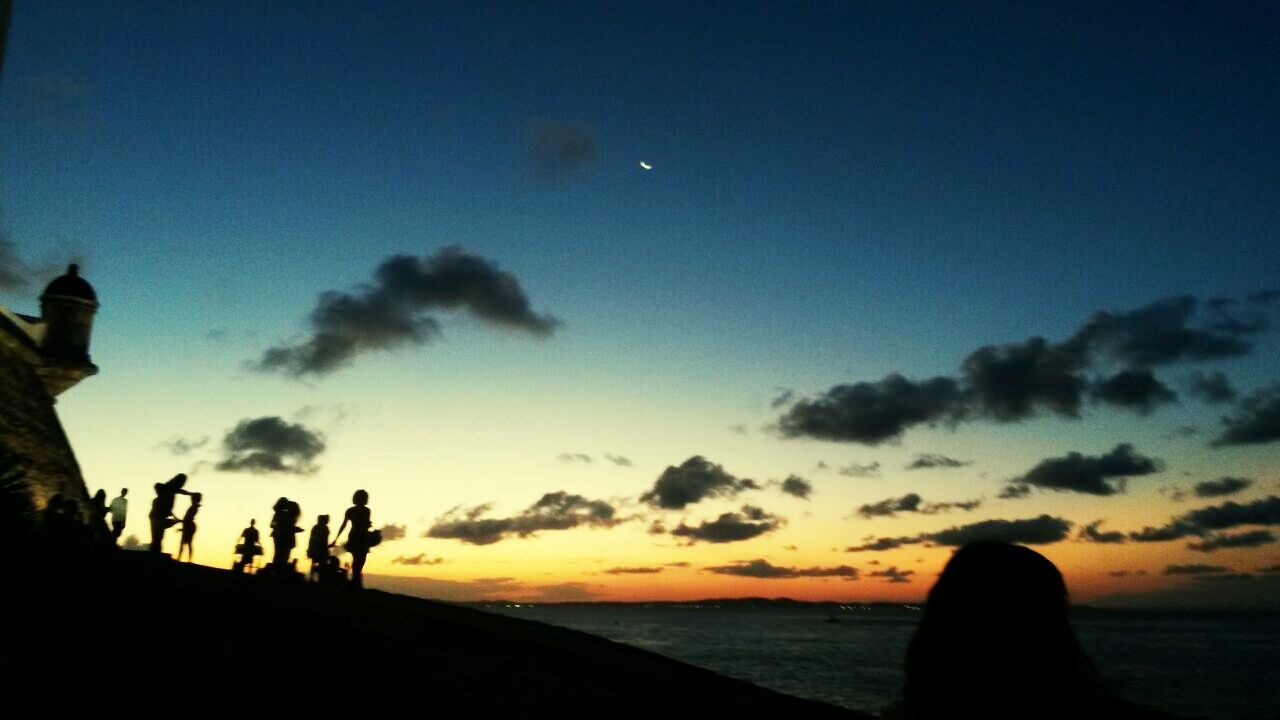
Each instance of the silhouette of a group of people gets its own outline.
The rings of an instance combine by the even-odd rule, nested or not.
[[[352,586],[361,587],[363,570],[369,550],[381,542],[381,532],[372,528],[367,491],[357,490],[338,530],[331,542],[329,536],[329,515],[319,515],[310,532],[305,555],[312,562],[307,578],[321,582],[340,582],[344,575],[338,559],[331,551],[338,546],[338,539],[349,525],[350,529],[344,549],[351,554],[350,578]],[[272,561],[263,570],[269,574],[296,576],[297,572],[291,556],[297,544],[297,534],[304,530],[298,524],[301,514],[300,504],[286,497],[280,497],[274,505],[269,534],[273,543]],[[232,568],[241,571],[253,566],[254,558],[262,554],[259,531],[256,526],[256,519],[252,519],[241,534],[236,549],[237,559]]]
[[[372,528],[367,491],[357,490],[337,532],[330,542],[329,515],[319,515],[310,532],[305,554],[311,565],[307,578],[324,582],[345,580],[345,572],[334,552],[342,533],[350,528],[343,549],[351,555],[350,580],[355,587],[362,586],[364,566],[370,549],[381,542],[381,532]],[[148,550],[155,555],[163,554],[164,533],[176,525],[180,526],[180,543],[176,558],[193,561],[197,514],[202,506],[202,493],[186,490],[187,475],[179,473],[167,481],[154,484],[155,496],[148,515],[151,541]],[[105,490],[98,490],[90,500],[89,513],[93,521],[87,525],[81,520],[79,503],[57,494],[47,504],[41,519],[52,544],[66,542],[100,528],[109,534],[112,542],[119,542],[127,520],[128,504],[126,487],[108,505]],[[302,507],[295,501],[283,496],[272,507],[270,534],[274,547],[271,562],[263,569],[270,574],[298,574],[291,557],[303,528],[298,526]],[[254,567],[254,559],[263,553],[260,534],[254,518],[241,534],[235,549],[234,571],[242,571]],[[181,517],[174,513],[178,495],[186,495],[190,502]]]

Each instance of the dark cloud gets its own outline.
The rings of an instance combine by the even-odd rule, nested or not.
[[[869,577],[883,578],[889,583],[909,583],[911,576],[915,574],[915,570],[899,570],[894,566],[890,566],[880,570],[873,571],[868,574]]]
[[[399,540],[406,537],[407,529],[406,525],[390,524],[385,524],[379,530],[382,542],[387,542]]]
[[[740,479],[725,471],[722,466],[714,463],[701,456],[692,456],[679,466],[668,466],[656,481],[653,488],[640,497],[641,501],[662,509],[679,509],[707,498],[718,497],[733,497],[745,490],[759,489],[759,485],[750,479]]]
[[[679,561],[677,562],[665,563],[663,567],[687,568],[691,566],[691,563],[684,561]]]
[[[1095,402],[1100,402],[1131,410],[1142,416],[1150,415],[1160,404],[1177,403],[1177,394],[1156,378],[1149,369],[1121,371],[1093,385],[1089,393]]]
[[[542,337],[550,335],[561,323],[554,317],[533,312],[526,294],[514,275],[498,269],[492,262],[451,245],[428,257],[396,255],[384,260],[375,272],[374,282],[353,292],[325,291],[310,316],[311,337],[299,344],[270,347],[252,367],[262,372],[279,372],[295,378],[326,375],[353,362],[358,354],[426,343],[440,334],[440,321],[423,313],[434,310],[466,310],[479,319],[494,326],[523,331]]]
[[[1191,437],[1199,433],[1199,428],[1191,425],[1183,425],[1169,432],[1165,437],[1166,440],[1171,440],[1181,438]]]
[[[1078,417],[1082,396],[1088,383],[1080,373],[1088,364],[1088,358],[1081,348],[1071,344],[1054,345],[1039,337],[1033,337],[1025,342],[983,347],[971,354],[961,365],[968,400],[975,414],[1000,422],[1020,421],[1033,417],[1043,411],[1066,417]]]
[[[1210,536],[1202,542],[1188,543],[1187,548],[1199,552],[1213,552],[1220,549],[1249,548],[1257,547],[1275,542],[1275,538],[1269,530],[1257,530],[1233,534],[1218,534]]]
[[[997,497],[1001,499],[1020,499],[1029,496],[1031,492],[1030,486],[1024,484],[1012,483],[1007,485],[998,493]]]
[[[557,456],[557,461],[564,463],[574,463],[591,464],[593,461],[592,457],[583,453],[569,453],[562,453]]]
[[[189,439],[176,436],[168,440],[163,441],[156,446],[167,451],[176,456],[185,456],[202,447],[208,443],[210,438],[206,435],[195,439]]]
[[[616,575],[639,574],[656,574],[664,571],[664,567],[614,567],[602,572],[609,574]]]
[[[1213,573],[1221,573],[1229,571],[1229,568],[1222,566],[1202,564],[1169,564],[1164,571],[1164,575],[1195,575]]]
[[[867,464],[852,463],[837,469],[838,474],[848,477],[863,478],[874,478],[879,477],[880,473],[881,465],[877,460]]]
[[[1124,543],[1126,539],[1124,533],[1117,531],[1103,531],[1099,529],[1104,520],[1097,520],[1082,527],[1078,535],[1079,539],[1090,542],[1108,544],[1115,544]]]
[[[1107,573],[1111,576],[1116,577],[1126,577],[1130,575],[1139,576],[1145,576],[1147,571],[1141,570],[1134,571],[1124,570],[1117,570]]]
[[[983,419],[998,422],[1018,422],[1044,414],[1078,418],[1084,397],[1146,413],[1177,396],[1151,373],[1152,368],[1176,362],[1213,360],[1243,355],[1253,351],[1252,337],[1268,325],[1258,310],[1236,311],[1230,301],[1214,300],[1204,303],[1187,296],[1164,299],[1133,311],[1121,313],[1098,312],[1065,342],[1054,344],[1041,337],[979,348],[963,360],[958,378],[937,377],[919,383],[894,373],[880,381],[838,385],[814,399],[800,399],[778,419],[777,428],[784,437],[802,437],[873,445],[895,439],[912,426]],[[1090,378],[1101,371],[1113,373],[1104,379]],[[1280,435],[1271,417],[1271,433]],[[1224,436],[1224,444],[1240,441]],[[1279,398],[1275,412],[1280,415]]]
[[[791,475],[781,482],[780,488],[783,493],[808,500],[813,491],[813,485],[807,480],[796,475]]]
[[[929,453],[917,454],[912,462],[904,468],[910,470],[940,468],[957,468],[972,465],[973,461],[963,461],[939,454]]]
[[[1131,367],[1151,367],[1189,360],[1200,361],[1241,356],[1252,351],[1254,345],[1244,337],[1261,331],[1266,326],[1261,318],[1251,316],[1248,321],[1224,322],[1222,302],[1216,301],[1207,302],[1209,318],[1197,318],[1200,303],[1192,296],[1179,296],[1158,301],[1139,309],[1125,313],[1098,312],[1078,333],[1072,342],[1085,343],[1093,350]]]
[[[850,546],[845,549],[845,552],[883,551],[895,549],[908,545],[918,544],[924,541],[919,537],[889,537],[887,538],[871,538],[862,545],[856,546]]]
[[[1280,381],[1256,391],[1249,396],[1240,400],[1233,415],[1221,418],[1226,430],[1210,444],[1219,447],[1224,446],[1258,444],[1280,440]]]
[[[1085,456],[1077,452],[1070,452],[1064,457],[1044,459],[1024,475],[1011,481],[1014,486],[1031,486],[1058,491],[1066,491],[1105,496],[1124,492],[1123,479],[1156,473],[1162,470],[1164,464],[1159,459],[1146,457],[1135,452],[1131,444],[1121,443],[1107,454],[1095,457]],[[1121,481],[1113,484],[1112,479]]]
[[[1227,476],[1216,480],[1202,481],[1194,486],[1195,496],[1203,498],[1207,498],[1231,495],[1241,491],[1253,484],[1251,479]]]
[[[794,390],[783,388],[770,400],[770,407],[773,409],[779,409],[791,403],[796,394]]]
[[[1179,539],[1194,535],[1204,537],[1215,531],[1227,530],[1247,525],[1266,526],[1280,525],[1280,496],[1271,496],[1244,504],[1228,501],[1218,505],[1193,510],[1172,519],[1165,525],[1157,528],[1147,527],[1138,532],[1130,533],[1130,539],[1139,542],[1159,542]]]
[[[603,500],[590,500],[582,496],[558,491],[542,495],[541,499],[515,516],[502,518],[484,517],[492,507],[488,504],[467,509],[455,508],[437,519],[424,536],[432,538],[453,539],[476,545],[492,544],[512,535],[524,538],[541,531],[564,530],[580,527],[609,528],[619,524],[614,507]]]
[[[795,403],[778,421],[778,429],[785,438],[807,437],[825,440],[855,442],[873,445],[898,438],[906,429],[919,424],[933,424],[956,417],[961,408],[961,394],[956,382],[949,378],[939,377],[919,382],[909,380],[898,374],[892,374],[875,383],[866,382],[835,386],[814,400],[803,399]]]
[[[1190,376],[1189,383],[1189,394],[1205,402],[1213,404],[1227,403],[1236,400],[1237,392],[1223,372],[1218,372],[1207,374],[1197,371]]]
[[[982,501],[978,499],[963,501],[933,503],[925,502],[917,493],[910,493],[898,498],[891,498],[874,503],[862,505],[856,513],[864,518],[885,517],[895,517],[898,512],[928,514],[936,514],[950,511],[956,509],[967,511],[971,511],[980,506]]]
[[[527,148],[538,176],[544,180],[561,181],[579,175],[592,167],[597,159],[598,147],[592,129],[582,124],[548,119],[538,119],[530,122],[526,129]]]
[[[849,580],[857,580],[860,572],[854,567],[843,565],[828,567],[817,567],[803,568],[780,566],[774,566],[763,558],[749,561],[738,561],[731,565],[705,567],[705,571],[717,574],[766,579],[787,579],[803,577],[839,577]]]
[[[626,457],[608,452],[605,452],[603,456],[609,462],[617,466],[624,467],[631,467],[634,465],[633,461]]]
[[[390,561],[394,564],[398,564],[410,566],[429,566],[442,564],[446,561],[442,557],[432,558],[423,553],[413,556],[399,556]]]
[[[915,493],[910,493],[898,498],[892,498],[869,504],[862,505],[857,512],[861,516],[865,518],[882,517],[894,517],[897,512],[917,512],[923,503],[922,497]]]
[[[739,512],[724,513],[712,521],[704,521],[695,527],[687,525],[683,522],[669,533],[673,536],[687,538],[692,542],[703,541],[713,543],[735,542],[748,540],[775,530],[785,522],[782,518],[766,512],[755,506],[744,505]]]
[[[1050,544],[1065,540],[1073,523],[1062,518],[1042,514],[1038,517],[1018,520],[993,519],[951,528],[935,533],[922,533],[919,538],[941,545],[958,547],[980,540],[990,540],[1018,544]]]
[[[299,423],[289,423],[276,415],[252,419],[244,419],[225,435],[222,442],[224,458],[214,466],[221,471],[245,471],[257,474],[287,474],[310,475],[318,469],[313,462],[326,448],[324,435]]]

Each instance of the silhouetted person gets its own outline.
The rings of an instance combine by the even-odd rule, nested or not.
[[[349,523],[351,528],[345,548],[352,554],[352,584],[356,587],[362,587],[362,572],[369,549],[380,542],[380,533],[371,530],[370,510],[367,506],[368,494],[365,490],[357,490],[352,497],[353,506],[346,511],[343,521],[330,546],[334,546]]]
[[[126,523],[128,503],[126,497],[128,493],[128,488],[122,488],[118,497],[112,500],[109,507],[111,531],[114,539],[118,541],[122,533]]]
[[[329,556],[329,515],[319,515],[315,526],[311,530],[307,550],[307,555],[311,562],[309,574],[309,579],[320,580],[326,567]]]
[[[176,558],[181,561],[183,549],[186,549],[189,563],[193,560],[193,540],[197,527],[195,519],[201,505],[202,493],[192,493],[191,502],[181,521],[182,525],[180,547]]]
[[[167,529],[179,521],[173,514],[174,503],[177,494],[192,494],[183,488],[187,479],[186,475],[181,473],[164,483],[155,483],[156,497],[153,501],[149,515],[151,530],[151,539],[150,552],[158,554],[162,552],[162,546],[164,534]]]
[[[233,565],[233,569],[238,572],[242,571],[253,564],[253,558],[262,553],[259,532],[256,528],[256,519],[251,519],[250,525],[243,531],[240,537],[241,543],[236,547],[236,552],[241,558]]]
[[[1049,560],[1029,548],[997,542],[975,542],[955,552],[928,595],[927,605],[906,653],[906,675],[900,703],[883,716],[887,718],[1078,718],[1159,717],[1163,716],[1106,696],[1100,688],[1096,670],[1078,642],[1067,618],[1068,598],[1063,576]]]
[[[300,515],[300,505],[282,496],[273,507],[273,517],[271,523],[271,535],[274,545],[274,551],[272,563],[277,570],[285,570],[289,565],[291,553],[296,544],[296,533],[301,532],[301,528],[296,524]]]

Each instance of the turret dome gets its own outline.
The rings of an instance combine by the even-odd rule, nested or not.
[[[50,296],[54,296],[78,299],[96,304],[97,298],[94,288],[84,279],[79,274],[79,268],[77,264],[70,264],[67,273],[53,280],[45,289],[41,297],[42,301]]]

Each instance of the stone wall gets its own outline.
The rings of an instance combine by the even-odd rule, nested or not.
[[[12,337],[0,337],[0,442],[20,460],[35,508],[42,511],[50,498],[59,493],[78,502],[83,510],[87,510],[89,499],[83,478],[71,447],[54,409],[54,403],[24,348],[14,343]]]

